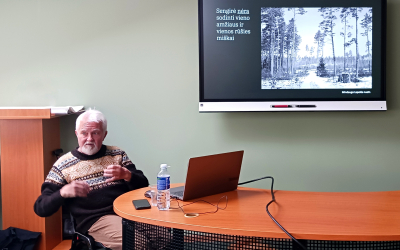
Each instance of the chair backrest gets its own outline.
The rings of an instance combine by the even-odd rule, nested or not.
[[[70,222],[65,222],[64,220],[64,230],[67,230],[68,233],[72,231],[72,236],[71,249],[69,250],[93,250],[108,249],[102,243],[98,242],[95,241],[93,237],[87,234],[85,235],[75,231],[75,221],[71,213],[70,214]]]

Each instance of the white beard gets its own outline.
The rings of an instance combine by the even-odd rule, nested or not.
[[[92,155],[96,154],[99,150],[99,148],[94,144],[87,145],[85,144],[84,146],[80,148],[80,151],[85,154],[88,155]]]

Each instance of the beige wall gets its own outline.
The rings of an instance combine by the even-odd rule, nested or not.
[[[109,120],[109,133],[105,143],[119,146],[126,150],[133,162],[154,182],[160,163],[169,163],[173,182],[184,182],[187,163],[190,157],[244,149],[245,153],[240,182],[267,175],[275,176],[275,189],[321,191],[362,191],[399,190],[400,176],[400,101],[400,60],[399,42],[400,38],[400,0],[388,0],[388,18],[387,89],[388,111],[382,112],[255,113],[220,113],[198,114],[198,55],[197,0],[32,0],[26,1],[2,0],[0,4],[0,106],[44,106],[83,105],[103,111]],[[62,143],[64,150],[70,150],[77,144],[73,134],[75,116],[62,118]],[[264,181],[248,186],[268,188],[270,182]]]

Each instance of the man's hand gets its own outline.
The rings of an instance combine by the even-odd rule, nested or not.
[[[81,197],[87,197],[87,195],[89,192],[90,188],[88,184],[84,181],[72,181],[72,182],[64,186],[60,189],[60,193],[62,197],[66,198]]]
[[[119,165],[109,165],[104,171],[104,177],[108,178],[110,178],[105,181],[108,182],[123,179],[128,182],[131,178],[131,172],[126,168]]]

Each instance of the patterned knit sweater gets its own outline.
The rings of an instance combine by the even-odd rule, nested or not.
[[[80,152],[76,149],[60,157],[51,169],[45,181],[42,185],[41,194],[36,201],[34,205],[34,210],[37,215],[44,217],[54,214],[64,204],[68,207],[76,222],[76,231],[83,233],[87,233],[88,229],[101,217],[105,215],[114,214],[113,207],[113,201],[120,195],[131,190],[148,186],[148,181],[141,170],[137,170],[124,151],[116,147],[103,145],[97,153],[89,156]],[[75,180],[85,181],[90,185],[90,190],[87,197],[63,198],[60,194],[60,189],[67,184]],[[106,178],[103,176],[104,170],[110,164],[124,166],[132,173],[130,182],[119,180],[106,183]]]

